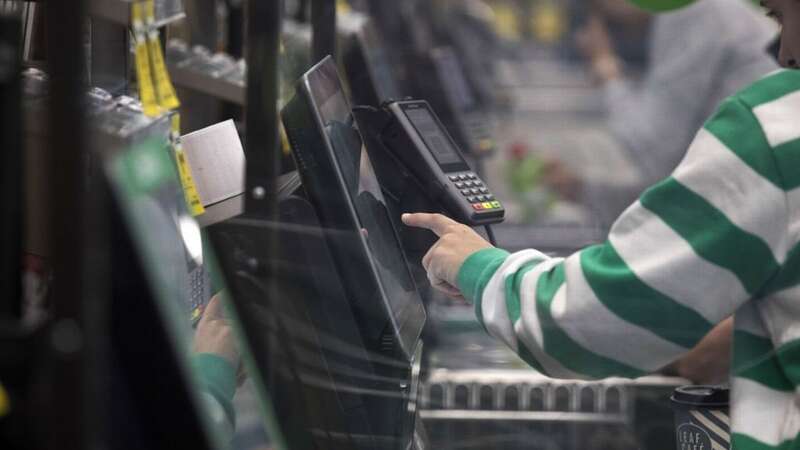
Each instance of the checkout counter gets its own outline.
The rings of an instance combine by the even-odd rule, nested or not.
[[[610,222],[593,211],[614,212],[637,180],[610,173],[606,167],[625,167],[625,158],[603,134],[596,111],[581,106],[555,115],[547,105],[548,94],[564,77],[534,77],[540,85],[507,87],[519,99],[509,112],[494,109],[486,79],[465,76],[462,64],[480,65],[479,58],[460,55],[474,47],[463,43],[465,32],[437,36],[428,23],[417,26],[412,40],[399,39],[396,26],[381,22],[393,17],[390,2],[371,2],[375,23],[364,17],[344,17],[339,30],[343,51],[339,69],[331,57],[319,62],[300,77],[280,116],[295,170],[282,175],[277,186],[278,209],[271,218],[246,213],[242,192],[207,206],[196,222],[186,209],[180,176],[187,168],[168,156],[173,148],[166,123],[141,124],[159,129],[157,141],[123,136],[128,150],[109,153],[100,164],[119,206],[118,219],[131,236],[124,246],[139,262],[131,269],[151,287],[153,310],[145,313],[160,319],[173,361],[170,374],[188,381],[176,396],[189,412],[184,422],[212,447],[233,448],[422,450],[448,448],[537,449],[642,448],[641,443],[671,432],[671,422],[642,423],[637,412],[657,402],[681,380],[660,378],[579,382],[550,379],[534,371],[480,329],[469,306],[449,302],[431,289],[419,260],[435,239],[432,233],[406,228],[398,219],[403,212],[442,212],[477,228],[509,250],[534,246],[563,254],[602,239]],[[585,192],[596,193],[603,184],[622,193],[609,205],[610,195],[589,196],[555,214],[551,208],[532,224],[522,219],[520,200],[506,184],[509,161],[504,150],[516,140],[536,141],[586,176]],[[214,292],[225,291],[226,318],[232,325],[241,357],[222,394],[189,350]],[[103,98],[103,108],[122,117],[139,114],[134,101]],[[567,116],[579,117],[580,134],[563,125]],[[579,79],[570,89],[587,89]]]

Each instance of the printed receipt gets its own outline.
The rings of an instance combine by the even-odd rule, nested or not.
[[[245,157],[242,145],[232,119],[186,134],[181,138],[186,158],[196,185],[203,206],[208,206],[241,194],[245,188]]]

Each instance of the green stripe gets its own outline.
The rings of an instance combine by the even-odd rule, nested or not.
[[[800,339],[798,339],[785,344],[784,344],[777,349],[777,357],[783,370],[783,372],[793,387],[800,385]]]
[[[621,319],[644,328],[666,340],[688,349],[692,347],[712,328],[712,324],[695,311],[673,300],[642,282],[623,260],[609,242],[603,245],[590,247],[581,252],[581,265],[585,278],[599,300],[611,311]]]
[[[707,201],[672,178],[668,178],[646,192],[641,198],[641,203],[648,209],[657,215],[669,226],[688,242],[698,255],[716,265],[729,270],[736,276],[751,295],[755,295],[779,269],[769,246],[759,237],[742,230],[732,223],[726,216]]]
[[[570,338],[557,324],[551,314],[551,306],[557,291],[564,284],[565,278],[564,266],[563,261],[550,271],[543,274],[539,280],[536,293],[537,301],[536,305],[544,340],[544,350],[569,370],[595,378],[606,378],[612,376],[621,376],[633,378],[644,375],[645,372],[605,357],[596,354],[585,349]]]
[[[788,450],[794,448],[795,439],[790,439],[776,446],[772,446],[761,442],[747,435],[736,433],[732,433],[732,450]]]
[[[705,125],[705,129],[715,136],[730,150],[755,171],[778,187],[784,189],[784,184],[781,175],[773,159],[767,149],[771,148],[763,131],[760,124],[749,108],[735,97],[724,100],[717,112]]]
[[[509,255],[509,253],[503,250],[495,248],[488,248],[476,252],[470,255],[464,262],[459,270],[457,277],[457,283],[460,290],[467,300],[474,302],[475,312],[477,318],[482,327],[486,330],[482,314],[482,297],[484,289],[493,275]]]
[[[775,100],[800,89],[800,73],[794,70],[783,70],[763,78],[738,93],[736,97],[741,98],[744,102],[753,107]]]
[[[521,286],[525,276],[543,261],[542,259],[536,259],[525,264],[519,268],[513,276],[508,277],[505,281],[505,295],[506,305],[509,321],[513,324],[517,322],[521,316],[521,301],[520,297],[521,291]]]
[[[797,245],[788,252],[787,257],[779,273],[762,291],[761,296],[767,296],[782,290],[790,288],[800,284],[800,245]]]
[[[734,352],[732,364],[732,375],[737,377],[746,378],[778,391],[790,392],[794,390],[794,385],[785,375],[771,340],[744,331],[736,330],[734,334]]]
[[[773,154],[778,166],[786,169],[782,172],[784,183],[784,189],[789,190],[800,187],[800,139],[796,139],[777,146],[773,149]]]
[[[517,353],[520,358],[533,368],[539,372],[543,374],[548,376],[552,376],[533,355],[528,349],[523,342],[518,340],[518,348]]]
[[[236,414],[233,405],[233,399],[236,389],[236,369],[229,361],[222,357],[211,353],[198,353],[192,356],[191,362],[194,371],[200,378],[200,382],[205,390],[216,399],[224,411],[230,423],[235,423]]]

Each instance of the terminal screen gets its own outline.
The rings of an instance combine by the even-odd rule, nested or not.
[[[336,130],[351,130],[350,109],[343,92],[334,66],[323,65],[320,70],[313,72],[309,78],[311,92],[323,125],[334,148],[334,154],[359,220],[363,236],[371,253],[381,281],[386,293],[392,314],[398,321],[397,325],[402,327],[400,316],[408,305],[419,300],[416,287],[405,260],[389,214],[389,210],[365,148],[359,138],[357,142],[348,141]]]
[[[422,138],[436,160],[441,165],[459,164],[463,162],[462,158],[449,139],[443,132],[440,126],[427,108],[420,108],[418,109],[406,109],[405,113]]]

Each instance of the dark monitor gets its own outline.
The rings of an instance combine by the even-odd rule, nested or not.
[[[304,186],[320,215],[324,227],[337,231],[348,231],[360,236],[353,248],[339,248],[344,281],[350,284],[354,305],[371,323],[362,324],[370,337],[378,339],[376,349],[396,345],[401,354],[408,358],[413,355],[426,315],[400,245],[399,240],[369,158],[351,116],[350,107],[343,91],[333,59],[327,58],[304,75],[298,85],[296,96],[281,113]]]
[[[393,448],[404,448],[411,441],[414,427],[417,378],[411,369],[419,357],[420,335],[427,316],[400,244],[389,210],[358,131],[353,123],[349,104],[343,90],[334,61],[328,57],[302,77],[297,86],[296,95],[282,111],[282,116],[303,185],[310,201],[317,213],[339,277],[371,363],[372,372],[383,381],[379,391],[369,395],[371,419],[377,424],[375,429],[388,433]]]

